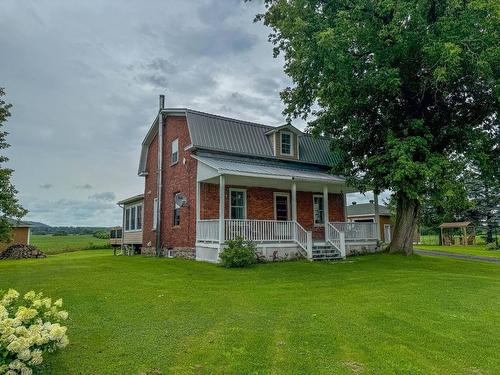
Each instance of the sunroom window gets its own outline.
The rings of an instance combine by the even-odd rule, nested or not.
[[[130,206],[125,209],[125,231],[134,231],[142,229],[142,203]]]

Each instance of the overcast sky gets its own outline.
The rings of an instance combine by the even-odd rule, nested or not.
[[[30,212],[26,219],[40,221],[52,225],[115,225],[121,222],[121,213],[116,204],[117,200],[143,192],[143,179],[137,176],[140,145],[157,111],[159,93],[165,93],[168,107],[185,107],[277,126],[284,122],[279,92],[289,83],[282,71],[282,60],[272,58],[272,46],[267,40],[268,29],[259,23],[253,23],[253,18],[263,7],[259,0],[246,3],[241,0],[150,0],[146,1],[90,0],[83,1],[53,0],[0,0],[0,87],[6,87],[8,102],[13,103],[12,116],[6,125],[11,146],[7,153],[11,159],[9,166],[15,169],[13,181],[18,189],[21,202]]]

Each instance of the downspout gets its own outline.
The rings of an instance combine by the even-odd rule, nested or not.
[[[161,205],[162,189],[162,177],[163,155],[163,112],[164,108],[165,96],[160,94],[159,99],[158,129],[158,136],[157,159],[157,204],[156,233],[156,256],[161,256],[161,211],[162,203]]]

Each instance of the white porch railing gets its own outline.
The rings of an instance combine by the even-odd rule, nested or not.
[[[259,220],[248,220],[226,219],[225,222],[225,240],[235,240],[238,236],[254,242],[290,242],[294,241],[294,221]]]
[[[349,222],[331,222],[329,224],[339,231],[345,233],[345,237],[346,241],[361,240],[368,240],[372,241],[378,239],[377,230],[377,223],[371,223]]]
[[[312,232],[306,231],[298,222],[294,222],[295,225],[294,230],[295,230],[294,237],[295,241],[306,253],[306,257],[309,259],[313,258],[312,257]]]
[[[201,220],[197,221],[196,228],[196,240],[200,242],[219,242],[219,219],[214,219],[212,220]]]
[[[346,249],[345,236],[344,232],[339,231],[332,223],[328,223],[325,228],[325,239],[339,251],[341,256],[344,258],[346,257]]]
[[[298,244],[305,252],[308,258],[312,259],[312,233],[304,229],[298,222],[294,221],[258,220],[250,220],[224,219],[224,241],[229,240],[233,240],[239,237],[258,243],[283,243],[290,242]],[[377,223],[337,222],[330,222],[325,227],[325,240],[333,246],[338,249],[342,256],[346,257],[346,243],[364,242],[368,241],[372,242],[377,240]],[[219,243],[219,219],[213,219],[211,220],[201,220],[197,221],[196,230],[196,238],[198,242]]]
[[[224,222],[224,240],[233,240],[239,237],[258,243],[284,243],[289,242],[296,243],[305,251],[305,255],[310,259],[312,256],[312,233],[305,230],[300,224],[295,221],[255,220],[248,220],[226,219]],[[212,220],[201,220],[197,221],[196,232],[196,238],[198,242],[219,243],[219,219]]]

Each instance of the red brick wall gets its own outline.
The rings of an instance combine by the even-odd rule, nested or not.
[[[152,246],[154,247],[156,243],[155,232],[152,230],[153,226],[154,199],[157,195],[157,155],[158,139],[155,137],[149,147],[146,168],[148,174],[145,178],[144,203],[143,214],[143,246],[148,247]]]
[[[291,194],[290,191],[275,189],[256,187],[247,187],[247,219],[274,220],[274,192],[283,192]],[[313,231],[313,237],[317,239],[324,238],[324,227],[314,227],[313,216],[313,194],[316,193],[297,191],[297,215],[298,221],[306,230]],[[201,219],[214,219],[218,218],[219,203],[219,186],[214,184],[209,184],[203,183],[201,186]],[[344,216],[343,198],[341,194],[329,194],[329,221],[345,221]],[[239,186],[226,186],[225,193],[225,218],[229,218],[229,189],[233,187],[236,188],[246,188]]]
[[[183,149],[191,143],[185,117],[169,116],[165,122],[163,137],[163,177],[161,235],[161,243],[163,248],[194,247],[195,243],[196,213],[196,177],[197,161],[190,157],[190,152]],[[147,246],[149,241],[153,247],[156,242],[155,233],[152,229],[153,221],[153,203],[156,196],[156,181],[157,145],[156,138],[148,151],[148,175],[145,182],[144,227],[144,235],[143,246]],[[186,197],[188,203],[181,209],[179,226],[173,226],[174,194],[179,192]],[[177,138],[178,140],[179,157],[177,164],[171,165],[171,142]]]

